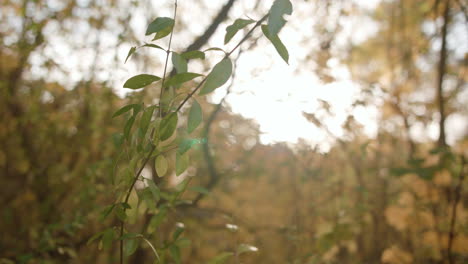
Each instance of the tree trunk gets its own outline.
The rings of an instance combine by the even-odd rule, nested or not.
[[[446,146],[445,121],[446,120],[445,105],[443,94],[443,81],[445,73],[447,54],[446,46],[447,44],[447,34],[450,16],[449,18],[449,8],[450,0],[446,0],[445,4],[443,16],[443,25],[441,34],[442,40],[442,45],[440,51],[440,58],[438,68],[437,98],[438,109],[440,114],[439,127],[439,131],[438,146],[442,147]]]

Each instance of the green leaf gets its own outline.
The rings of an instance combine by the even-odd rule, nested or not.
[[[131,209],[131,206],[127,203],[120,203],[121,206],[126,209]]]
[[[102,242],[103,248],[104,250],[108,250],[112,245],[112,243],[114,239],[115,233],[113,229],[114,228],[109,228],[105,230],[102,237]]]
[[[158,155],[156,159],[155,164],[156,171],[159,177],[163,177],[166,173],[168,168],[168,163],[166,158],[161,154],[159,155]]]
[[[254,246],[246,244],[240,244],[237,249],[237,254],[239,255],[246,252],[257,252],[258,250],[258,248]]]
[[[268,27],[266,25],[262,25],[262,30],[265,35],[270,41],[272,43],[279,54],[287,64],[289,64],[288,62],[289,58],[289,54],[286,48],[277,35],[273,35],[268,31]]]
[[[185,138],[179,143],[178,148],[178,152],[181,154],[183,154],[189,150],[192,146],[200,143],[200,141],[199,139],[195,139]]]
[[[155,230],[166,218],[167,213],[167,209],[165,208],[161,208],[157,214],[152,217],[150,222],[149,227],[150,228],[153,230]]]
[[[178,117],[177,112],[173,112],[164,117],[165,118],[161,121],[160,128],[160,141],[164,141],[171,137],[174,132],[175,132],[177,125],[178,121]]]
[[[175,69],[176,69],[177,73],[182,73],[187,72],[188,64],[187,66],[187,61],[182,56],[175,52],[172,52],[171,60],[173,64]]]
[[[180,249],[177,245],[173,244],[169,247],[169,249],[170,253],[172,257],[176,264],[180,264],[181,262],[180,251]]]
[[[160,49],[164,51],[166,51],[165,49],[160,46],[155,44],[146,43],[140,47],[148,47]]]
[[[200,92],[200,95],[204,95],[210,93],[224,84],[228,81],[232,73],[232,64],[229,58],[225,58],[214,67],[207,77],[204,85]]]
[[[234,37],[237,32],[245,27],[250,24],[255,22],[254,20],[237,19],[234,23],[226,28],[226,32],[224,42],[224,44],[226,44]]]
[[[129,139],[131,129],[134,123],[136,116],[134,115],[128,119],[124,127],[124,138]]]
[[[134,239],[128,239],[130,240],[125,240],[124,245],[124,252],[125,256],[130,256],[135,252],[138,247],[138,240]]]
[[[201,74],[188,72],[182,72],[184,73],[179,73],[169,78],[165,84],[165,86],[173,86],[181,84],[191,80],[197,77],[202,76]]]
[[[123,204],[119,204],[115,207],[114,211],[118,219],[122,221],[125,221],[127,217],[126,213],[123,206],[121,205]]]
[[[137,89],[142,88],[152,83],[161,79],[160,77],[148,74],[140,74],[129,79],[124,83],[123,87],[126,88],[133,89]]]
[[[176,176],[178,176],[182,174],[188,167],[189,163],[189,159],[188,154],[180,154],[178,151],[176,154]]]
[[[155,33],[157,33],[163,31],[167,31],[167,29],[168,27],[171,31],[174,25],[174,21],[172,18],[166,17],[159,17],[150,23],[146,31],[145,35],[149,35]]]
[[[147,179],[148,187],[150,190],[153,196],[156,201],[160,199],[160,189],[156,186],[155,182],[151,179]]]
[[[111,204],[113,205],[106,206],[104,210],[102,211],[101,216],[101,220],[105,220],[110,213],[111,213],[115,206],[115,204]]]
[[[277,35],[283,26],[285,25],[286,21],[283,17],[286,14],[291,15],[292,13],[293,8],[291,2],[288,0],[275,0],[270,10],[270,11],[268,19],[268,29],[271,35]]]
[[[124,141],[124,137],[122,133],[114,133],[112,136],[113,142],[115,147],[118,148],[121,146]]]
[[[139,106],[139,104],[132,104],[124,106],[118,110],[113,114],[112,118],[119,116],[131,110],[132,109],[133,109],[137,106]]]
[[[132,54],[136,51],[136,47],[131,47],[131,49],[129,51],[124,63],[125,65],[126,62]]]
[[[176,226],[176,228],[173,234],[173,241],[176,241],[185,229],[184,224],[182,223],[177,223]]]
[[[148,129],[155,107],[156,106],[151,106],[147,108],[146,108],[142,115],[140,123],[140,128],[143,136],[144,135],[145,135]]]
[[[179,55],[183,58],[187,60],[190,59],[205,59],[205,53],[201,51],[196,50],[194,51],[188,51],[181,54]]]
[[[234,255],[234,253],[230,252],[224,252],[218,255],[214,258],[209,261],[208,264],[222,264],[226,262],[230,257]]]
[[[90,237],[87,242],[87,245],[89,245],[96,240],[100,238],[101,238],[105,231],[100,231],[102,232],[99,232]]]
[[[155,38],[154,36],[153,41],[156,40],[163,38],[171,33],[173,29],[173,26],[169,27],[168,27],[156,33]]]
[[[187,124],[187,130],[189,134],[193,132],[201,123],[203,119],[203,115],[201,107],[199,103],[195,100],[194,99],[191,107],[189,113]]]

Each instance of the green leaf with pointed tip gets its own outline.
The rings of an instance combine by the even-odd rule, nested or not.
[[[112,117],[113,118],[123,114],[131,110],[131,109],[135,109],[133,108],[139,105],[137,104],[132,104],[124,106],[115,112]]]
[[[189,163],[189,159],[188,154],[183,154],[183,155],[178,152],[176,152],[176,176],[178,176],[182,174],[188,167]]]
[[[189,81],[197,77],[202,76],[201,74],[189,72],[182,72],[184,73],[179,73],[169,78],[165,84],[165,86],[173,86],[181,84]]]
[[[136,51],[136,47],[131,47],[131,49],[129,51],[124,63],[125,65],[126,62],[132,54]]]
[[[138,247],[138,240],[136,239],[129,239],[124,241],[124,253],[126,257],[130,256],[135,252]]]
[[[196,51],[191,51],[185,52],[179,55],[183,58],[187,60],[190,59],[205,59],[205,53],[201,51],[195,50]]]
[[[118,148],[121,146],[124,141],[124,137],[122,133],[114,133],[112,136],[113,142],[115,147]]]
[[[212,70],[207,77],[204,85],[200,92],[200,95],[204,95],[210,93],[224,84],[228,81],[232,73],[232,64],[230,59],[229,58],[225,58],[217,64],[215,66]]]
[[[168,164],[167,159],[163,156],[165,155],[159,154],[161,155],[158,155],[155,162],[155,166],[157,174],[159,177],[163,177],[166,173],[168,168]]]
[[[159,17],[150,23],[146,31],[145,35],[149,35],[151,34],[160,32],[169,28],[172,30],[172,28],[174,25],[174,21],[172,18],[166,17]]]
[[[127,203],[120,203],[121,206],[126,209],[131,209],[131,206]]]
[[[189,134],[193,132],[201,123],[203,119],[203,115],[201,107],[199,103],[195,100],[193,100],[193,102],[189,112],[188,120],[187,125],[187,130]]]
[[[160,128],[160,141],[164,141],[171,137],[174,132],[176,129],[178,120],[178,116],[176,112],[174,112],[169,114],[161,121]]]
[[[177,73],[182,73],[187,72],[187,68],[188,68],[186,59],[185,59],[179,54],[175,52],[172,52],[172,54],[171,59],[175,69],[176,69]]]
[[[173,241],[176,241],[183,232],[186,229],[182,226],[184,225],[180,226],[176,225],[176,229],[173,234]]]
[[[126,88],[133,89],[137,89],[142,88],[152,83],[161,79],[160,77],[154,75],[146,74],[139,74],[141,75],[137,75],[129,79],[124,83],[123,87]]]
[[[115,206],[115,204],[111,204],[113,205],[106,206],[106,208],[102,211],[100,219],[103,220],[105,220],[110,213],[111,213]]]
[[[104,250],[108,250],[112,245],[113,240],[114,240],[115,233],[113,229],[114,228],[109,228],[105,230],[103,234],[102,239],[103,248]]]
[[[169,27],[168,27],[156,33],[155,38],[154,36],[153,41],[156,40],[163,38],[171,33],[173,29],[173,26]]]
[[[124,127],[124,138],[129,139],[131,129],[134,123],[136,117],[134,114],[132,117],[128,119]]]
[[[153,229],[153,230],[157,228],[166,218],[167,214],[167,209],[163,207],[164,208],[160,208],[158,213],[151,218],[150,223],[148,227],[149,229]]]
[[[208,264],[222,264],[226,262],[230,257],[234,256],[234,253],[230,252],[224,252],[218,255],[214,258],[209,261]]]
[[[270,10],[270,11],[268,19],[268,29],[271,35],[277,35],[283,26],[285,25],[286,21],[283,17],[286,14],[291,15],[293,10],[292,3],[288,0],[275,0]]]
[[[142,115],[140,123],[140,127],[142,134],[142,135],[146,135],[151,119],[152,118],[155,107],[156,106],[151,106],[147,108],[146,108]]]
[[[160,46],[155,44],[146,43],[140,47],[149,47],[164,50],[162,51],[166,51],[165,49]]]
[[[170,244],[169,250],[172,257],[176,264],[180,264],[181,262],[180,249],[177,245],[173,244],[171,246]]]
[[[235,35],[238,31],[242,29],[248,25],[253,23],[255,22],[254,20],[236,19],[234,23],[226,28],[226,33],[225,35],[224,44],[227,44]]]
[[[99,232],[90,237],[87,242],[87,245],[89,245],[94,241],[100,238],[101,238],[105,231],[100,231],[102,232]]]
[[[194,139],[186,138],[179,143],[178,147],[178,151],[180,154],[184,154],[186,152],[193,146],[200,143],[202,141],[198,139]]]
[[[261,28],[265,36],[268,38],[275,48],[280,56],[282,57],[284,61],[288,64],[289,56],[287,49],[281,41],[278,35],[273,35],[268,31],[268,27],[266,25],[262,25],[262,27]]]

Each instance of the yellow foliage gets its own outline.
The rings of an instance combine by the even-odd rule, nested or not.
[[[414,203],[414,198],[412,194],[408,192],[403,192],[400,196],[398,202],[398,204],[404,207],[412,207]]]
[[[453,246],[453,250],[458,253],[461,254],[467,254],[468,252],[468,235],[457,235],[454,240]]]
[[[428,198],[430,194],[428,185],[425,181],[415,174],[406,174],[402,179],[406,186],[407,185],[418,197],[419,198]]]
[[[417,213],[417,223],[414,223],[418,226],[422,228],[433,228],[435,225],[435,221],[432,213],[431,213],[427,211],[421,211]]]
[[[439,243],[437,233],[434,231],[427,231],[423,233],[422,238],[423,245],[435,249],[439,248]]]
[[[382,255],[381,260],[383,263],[396,264],[403,264],[412,263],[413,261],[413,256],[409,253],[403,250],[396,246],[391,246],[393,247],[385,249]]]
[[[443,169],[443,170],[436,172],[433,181],[434,183],[439,186],[449,186],[451,182],[451,177],[450,173],[447,169]]]
[[[401,231],[402,231],[407,228],[408,222],[408,218],[411,213],[412,210],[409,208],[403,208],[396,206],[389,206],[385,211],[385,216],[388,223],[392,226]]]
[[[333,260],[339,251],[339,247],[336,245],[335,245],[329,249],[323,256],[322,258],[325,262],[329,262]]]

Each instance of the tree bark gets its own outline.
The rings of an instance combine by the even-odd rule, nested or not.
[[[440,58],[438,66],[438,71],[437,94],[437,103],[440,116],[439,123],[439,130],[438,147],[443,147],[447,146],[446,140],[445,125],[446,116],[445,109],[445,105],[443,93],[443,81],[445,73],[446,64],[447,56],[447,35],[449,22],[450,18],[449,16],[450,0],[446,0],[445,3],[443,15],[443,23],[441,35],[442,39],[442,45],[440,51]]]

